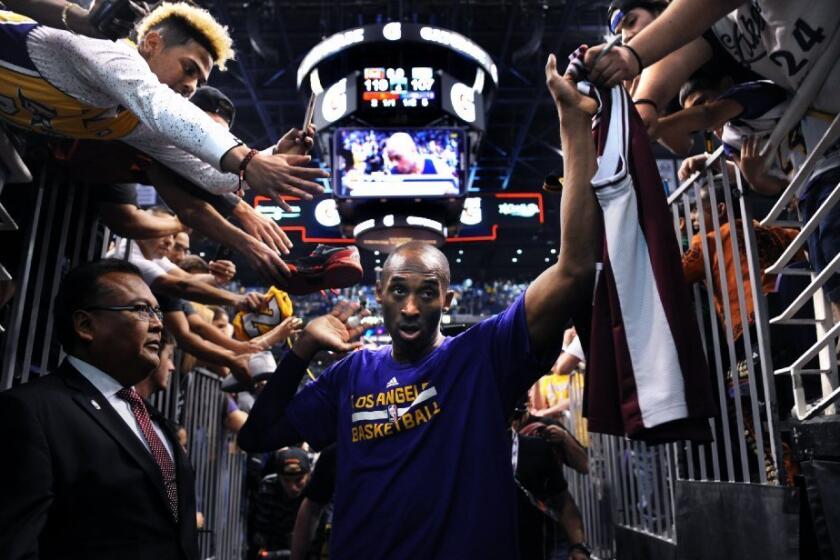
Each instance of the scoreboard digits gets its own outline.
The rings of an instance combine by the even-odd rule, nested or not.
[[[365,68],[362,75],[362,105],[373,109],[380,108],[427,108],[432,106],[436,96],[434,91],[435,81],[434,70],[430,67],[411,67],[407,76],[406,68],[399,67],[394,68]]]

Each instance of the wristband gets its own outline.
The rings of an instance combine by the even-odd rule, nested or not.
[[[638,64],[639,69],[637,74],[641,74],[642,70],[644,69],[644,65],[640,56],[636,50],[632,47],[627,44],[620,45],[631,52],[635,58]]]
[[[633,101],[634,105],[648,105],[652,106],[658,113],[658,106],[656,102],[651,99],[645,98],[641,98]]]
[[[239,185],[238,192],[243,192],[243,182],[245,179],[245,175],[246,169],[248,165],[258,152],[259,151],[255,149],[251,149],[248,153],[243,159],[239,166]]]

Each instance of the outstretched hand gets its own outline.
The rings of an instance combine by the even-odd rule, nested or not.
[[[314,180],[329,177],[329,173],[317,167],[306,167],[311,161],[311,157],[307,155],[285,155],[281,154],[265,155],[257,153],[252,159],[245,172],[245,178],[249,186],[262,195],[269,197],[285,211],[292,211],[291,206],[280,197],[284,195],[293,196],[311,201],[313,195],[322,194],[325,189]]]
[[[572,112],[581,112],[591,116],[596,113],[598,106],[595,100],[582,94],[577,90],[575,82],[571,74],[560,75],[557,66],[557,60],[555,54],[550,54],[545,68],[546,84],[561,114]]]
[[[251,205],[244,201],[240,201],[233,209],[233,213],[242,226],[242,229],[252,236],[266,244],[270,248],[284,255],[288,255],[293,245],[291,241],[286,234],[274,221],[267,218],[255,210]]]
[[[318,317],[307,324],[298,340],[294,345],[293,350],[298,356],[307,361],[312,359],[318,352],[326,350],[341,353],[349,352],[362,346],[358,340],[365,327],[359,324],[352,326],[350,319],[355,315],[359,308],[359,304],[354,302],[341,301],[329,314]],[[369,314],[368,310],[362,310],[361,316]]]
[[[608,87],[612,87],[626,80],[631,80],[641,73],[639,62],[628,47],[613,48],[599,56],[608,44],[602,44],[590,48],[584,55],[584,63],[589,71],[589,78],[592,82]]]

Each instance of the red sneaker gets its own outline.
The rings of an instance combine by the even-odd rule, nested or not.
[[[318,245],[310,255],[297,259],[291,259],[286,261],[291,271],[291,276],[283,289],[293,295],[303,295],[323,290],[350,287],[360,282],[363,276],[363,271],[358,250],[355,246],[339,247],[332,247],[325,245]]]

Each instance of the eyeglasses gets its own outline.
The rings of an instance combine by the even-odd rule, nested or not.
[[[92,306],[83,309],[87,311],[97,310],[110,311],[129,311],[134,313],[137,318],[143,321],[150,322],[154,316],[159,322],[163,322],[163,313],[160,307],[154,307],[148,304],[135,304],[137,305],[125,306]]]

